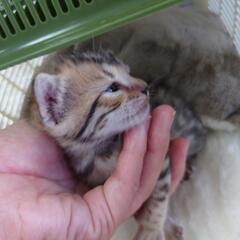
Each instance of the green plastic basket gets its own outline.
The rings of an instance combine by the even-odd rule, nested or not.
[[[57,49],[65,47],[77,41],[89,38],[122,25],[156,10],[167,7],[182,0],[0,0],[0,69],[2,69],[28,59],[45,54]]]

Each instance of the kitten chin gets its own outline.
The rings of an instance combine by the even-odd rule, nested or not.
[[[144,103],[144,107],[141,107],[137,112],[137,114],[132,117],[133,118],[128,119],[128,125],[127,123],[128,127],[123,131],[129,130],[131,128],[135,127],[135,126],[140,124],[144,122],[148,119],[150,112],[150,106],[147,102],[145,105]]]

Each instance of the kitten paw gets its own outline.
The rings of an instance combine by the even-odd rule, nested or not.
[[[183,233],[183,228],[179,226],[174,226],[171,233],[168,233],[167,236],[170,236],[166,238],[169,240],[184,240]]]
[[[172,219],[168,218],[166,222],[165,229],[167,238],[166,236],[166,239],[169,240],[184,240],[184,231],[183,227],[176,224]]]

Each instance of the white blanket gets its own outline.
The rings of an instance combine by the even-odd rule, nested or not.
[[[210,134],[206,148],[199,157],[197,162],[196,171],[194,175],[190,181],[183,184],[175,195],[172,202],[171,211],[175,219],[185,227],[185,240],[240,240],[240,173],[240,131],[230,133],[218,131]]]
[[[218,130],[210,132],[206,147],[197,159],[195,171],[190,181],[183,183],[173,197],[170,208],[171,216],[184,227],[185,240],[240,240],[240,130],[224,131]],[[131,239],[136,229],[136,223],[132,220],[122,226],[114,238],[114,240],[124,240]]]

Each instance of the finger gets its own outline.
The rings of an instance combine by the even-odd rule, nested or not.
[[[120,154],[119,160],[118,160],[115,172],[113,173],[113,177],[116,178],[122,182],[127,183],[127,185],[135,185],[135,186],[139,185],[140,180],[142,172],[143,162],[146,150],[147,144],[147,134],[149,126],[149,119],[143,124],[130,130],[125,134],[124,139],[124,143],[123,148]]]
[[[124,137],[124,145],[119,158],[116,168],[111,177],[107,180],[102,189],[98,188],[94,190],[87,193],[84,197],[88,203],[90,207],[94,205],[94,213],[101,212],[103,211],[97,211],[98,207],[100,210],[104,208],[107,209],[106,215],[111,216],[108,220],[114,222],[115,227],[117,225],[130,216],[129,207],[132,203],[140,184],[139,184],[141,176],[144,156],[146,150],[147,140],[148,122],[139,126],[127,132]],[[96,194],[103,196],[98,198],[98,200],[96,204]],[[99,217],[95,216],[97,218],[101,218],[99,213]]]
[[[139,188],[142,171],[143,164],[143,160],[145,155],[147,144],[147,139],[148,123],[146,122],[145,124],[137,127],[129,131],[125,134],[124,141],[124,145],[118,161],[116,169],[113,174],[110,178],[106,183],[106,194],[108,194],[112,202],[112,206],[117,206],[116,212],[121,209],[120,205],[124,205],[123,210],[126,205],[126,203],[131,204],[132,200]],[[116,215],[120,215],[117,212]]]
[[[170,136],[170,132],[174,117],[175,113],[174,109],[169,106],[165,105],[158,107],[153,111],[152,116],[152,120],[149,131],[148,140],[148,145],[147,152],[145,158],[142,177],[141,182],[141,189],[139,195],[139,204],[142,204],[149,196],[153,190],[157,180],[160,174],[164,159],[168,150]]]
[[[170,163],[171,171],[171,188],[170,192],[171,194],[174,193],[179,184],[183,177],[185,172],[186,160],[189,147],[189,142],[188,140],[183,138],[179,138],[171,142],[170,149],[170,153],[171,165]]]

